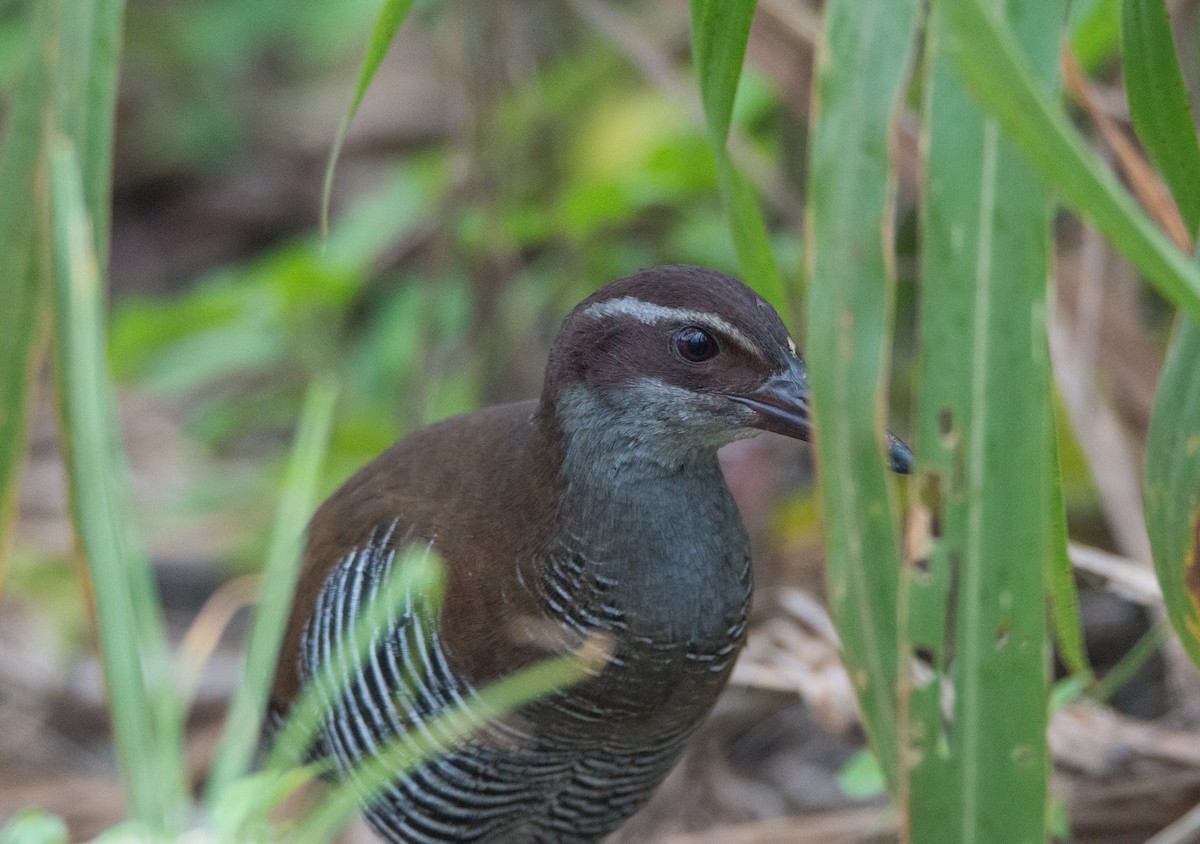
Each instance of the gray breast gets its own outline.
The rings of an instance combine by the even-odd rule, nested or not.
[[[672,741],[680,730],[687,732],[706,714],[725,681],[743,642],[751,588],[751,566],[748,554],[737,546],[730,557],[702,567],[708,579],[728,582],[710,583],[716,598],[700,610],[681,615],[669,602],[687,598],[670,592],[632,594],[624,580],[602,573],[613,568],[560,544],[548,549],[541,576],[532,587],[546,614],[580,639],[598,633],[611,639],[612,654],[602,674],[534,706],[550,707],[582,734],[630,730],[652,743]],[[666,570],[666,561],[656,561]]]

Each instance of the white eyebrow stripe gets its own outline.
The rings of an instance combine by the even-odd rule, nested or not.
[[[621,315],[634,317],[643,323],[650,325],[664,321],[674,321],[693,324],[708,325],[719,330],[744,348],[747,352],[761,357],[761,352],[756,345],[747,335],[724,319],[713,313],[664,306],[628,296],[620,298],[594,303],[582,312],[584,316],[595,319]]]

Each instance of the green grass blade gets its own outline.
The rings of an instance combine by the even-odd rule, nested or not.
[[[1052,451],[1048,463],[1049,517],[1048,546],[1045,553],[1048,561],[1046,589],[1050,598],[1051,613],[1058,652],[1065,666],[1085,683],[1092,679],[1092,671],[1086,652],[1073,566],[1069,556],[1069,539],[1056,436],[1051,436],[1050,444]]]
[[[335,170],[347,132],[371,82],[391,44],[413,5],[413,0],[384,0],[383,5],[375,21],[362,64],[351,104],[337,130],[325,171],[323,182],[320,215],[321,232],[327,235],[329,228],[329,208]]]
[[[692,47],[698,71],[702,99],[710,141],[714,147],[724,148],[729,132],[733,108],[757,0],[691,0],[691,25]]]
[[[1157,389],[1147,444],[1144,497],[1147,526],[1156,570],[1170,620],[1190,657],[1200,667],[1200,368],[1195,364],[1200,358],[1200,325],[1189,319],[1180,319]]]
[[[1129,683],[1134,681],[1150,659],[1160,652],[1170,634],[1170,626],[1164,621],[1156,621],[1120,659],[1097,681],[1086,691],[1092,699],[1099,701],[1108,701]]]
[[[906,729],[909,770],[908,836],[923,843],[1032,842],[1044,840],[1048,759],[1045,734],[1048,696],[1046,584],[1050,571],[1053,434],[1046,318],[1051,206],[1041,181],[962,86],[943,48],[947,19],[935,9],[929,30],[926,124],[928,156],[922,210],[922,268],[917,451],[925,532],[921,557],[904,570],[904,597],[910,602],[906,666],[913,666]],[[1041,91],[1053,90],[1058,62],[1058,30],[1066,8],[1060,2],[1004,6]],[[951,682],[954,704],[949,724],[943,710]]]
[[[90,0],[93,8],[88,50],[90,60],[85,84],[86,96],[83,103],[82,136],[77,140],[84,183],[84,199],[92,221],[94,249],[99,266],[107,266],[109,242],[113,131],[120,61],[124,0]]]
[[[825,6],[825,37],[818,81],[807,225],[809,288],[807,339],[821,492],[827,529],[828,580],[831,605],[868,732],[889,782],[896,783],[898,771],[896,693],[898,651],[896,600],[900,557],[894,488],[887,476],[883,427],[884,380],[889,356],[893,292],[889,278],[891,250],[889,144],[892,114],[904,92],[919,4],[910,0],[832,0]]]
[[[730,231],[743,280],[767,299],[782,313],[787,313],[787,299],[773,255],[767,228],[754,188],[740,171],[728,152],[727,141],[749,33],[757,0],[691,0],[692,47],[697,68],[709,139],[715,157],[719,188],[729,221]]]
[[[40,281],[34,247],[36,214],[32,214],[28,201],[13,201],[17,197],[35,197],[44,110],[51,101],[59,6],[51,2],[31,4],[33,20],[29,47],[22,80],[7,116],[7,128],[0,157],[0,196],[10,198],[0,204],[0,291],[5,305],[0,310],[0,579],[2,583],[15,507],[15,491],[25,451],[29,401],[43,319],[45,287]]]
[[[295,443],[283,487],[283,494],[269,543],[259,588],[260,602],[247,647],[243,680],[230,705],[225,727],[209,777],[208,794],[210,802],[234,780],[247,773],[258,742],[270,688],[299,571],[299,557],[305,522],[313,508],[320,469],[328,444],[337,389],[332,377],[315,378],[307,393],[297,430]]]
[[[118,755],[135,818],[151,830],[176,831],[184,823],[185,795],[181,727],[166,662],[165,636],[153,594],[148,563],[133,540],[133,530],[113,404],[105,368],[99,280],[89,219],[83,205],[82,177],[72,145],[60,137],[51,148],[49,165],[51,224],[55,281],[55,338],[57,382],[73,521],[90,569],[95,594],[106,683]]]
[[[104,311],[100,268],[107,265],[111,151],[123,3],[119,0],[89,0],[64,6],[56,33],[57,57],[52,101],[54,128],[44,141],[48,149],[59,142],[57,134],[68,140],[81,181],[85,227],[90,234],[90,262],[96,266],[95,301],[88,303],[99,325]],[[147,703],[155,736],[152,746],[161,775],[163,803],[178,821],[182,791],[174,788],[183,781],[181,709],[175,692],[157,592],[134,524],[115,413],[111,411],[109,421],[114,442],[108,477],[111,521],[124,558],[139,561],[125,567],[138,636],[145,672]],[[95,374],[96,383],[111,405],[106,372],[102,365]],[[74,398],[59,388],[61,417],[68,422],[73,417],[66,404]],[[65,300],[60,296],[55,299],[55,322],[60,323],[68,316],[60,311]],[[60,258],[56,258],[56,273],[65,271]],[[54,152],[44,151],[44,157],[53,158]],[[77,523],[76,529],[82,534],[86,529]]]
[[[1055,101],[1039,88],[1008,27],[977,0],[934,0],[948,21],[946,47],[965,86],[994,118],[1050,189],[1079,215],[1093,222],[1102,235],[1164,296],[1195,318],[1200,320],[1200,273],[1139,208],[1110,170],[1101,163],[1072,128]]]
[[[1187,227],[1193,235],[1200,226],[1200,146],[1177,56],[1166,6],[1163,0],[1124,0],[1121,30],[1126,87],[1135,130],[1172,193]]]

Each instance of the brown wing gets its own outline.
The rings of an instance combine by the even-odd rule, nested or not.
[[[272,690],[271,707],[276,714],[284,714],[302,685],[298,659],[303,632],[321,589],[336,564],[386,531],[394,548],[412,542],[429,543],[446,566],[447,588],[440,626],[454,664],[471,682],[481,682],[508,672],[523,659],[505,631],[506,619],[534,609],[517,583],[518,567],[533,559],[550,523],[557,480],[537,468],[551,461],[530,460],[543,445],[534,434],[531,422],[535,401],[493,407],[449,419],[406,437],[354,475],[318,509],[310,524],[299,577]]]

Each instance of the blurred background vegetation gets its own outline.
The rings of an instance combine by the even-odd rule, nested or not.
[[[313,376],[332,371],[342,384],[321,491],[326,493],[406,431],[482,404],[537,395],[549,342],[567,309],[608,280],[660,263],[698,263],[736,274],[737,268],[690,62],[688,4],[682,0],[427,0],[416,4],[350,128],[335,182],[329,238],[318,233],[321,180],[329,145],[349,100],[375,1],[129,0],[117,113],[108,299],[110,364],[117,383],[137,506],[173,638],[220,635],[225,608],[239,606],[234,577],[259,570],[296,417]],[[1142,841],[1200,801],[1200,703],[1190,665],[1162,651],[1161,603],[1154,594],[1140,500],[1140,467],[1156,380],[1173,312],[1089,229],[1064,212],[1056,219],[1057,311],[1050,330],[1060,397],[1060,444],[1072,537],[1118,557],[1095,554],[1081,581],[1089,654],[1099,673],[1120,666],[1104,693],[1115,708],[1090,709],[1058,729],[1056,793],[1079,841]],[[807,450],[768,436],[731,448],[725,465],[759,553],[755,634],[730,694],[655,806],[626,833],[628,841],[861,841],[890,824],[858,751],[864,744],[822,601],[822,549]],[[74,840],[92,836],[122,818],[88,604],[78,585],[49,390],[40,389],[20,495],[17,533],[0,603],[0,820],[21,807],[37,806],[66,817]],[[780,270],[791,289],[803,289],[802,229],[814,55],[822,21],[816,0],[760,0],[735,111],[731,150],[761,194]],[[1078,126],[1104,156],[1120,157],[1112,136],[1131,138],[1118,52],[1118,2],[1075,0],[1069,49],[1085,73],[1069,93]],[[897,178],[897,272],[892,427],[906,434],[914,373],[917,189],[921,177],[915,94],[892,140]],[[237,683],[242,624],[238,615],[205,672],[189,724],[188,760],[198,772],[210,757],[222,708]],[[9,96],[26,53],[29,3],[0,3],[0,93]],[[1188,90],[1200,92],[1200,2],[1171,3]],[[811,829],[771,827],[771,818],[811,813]],[[718,824],[741,824],[741,837],[698,837]],[[787,319],[799,340],[803,320],[793,311]]]

